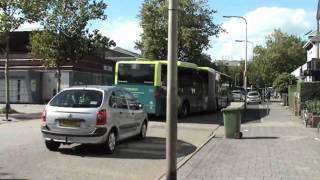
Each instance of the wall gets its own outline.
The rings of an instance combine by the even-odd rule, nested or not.
[[[14,70],[16,71],[10,71],[9,83],[10,87],[9,86],[10,94],[10,102],[13,103],[41,103],[41,83],[40,79],[41,73],[27,70],[20,71]],[[0,102],[4,102],[6,101],[5,92],[5,80],[2,73],[1,72],[0,83]]]
[[[13,74],[12,70],[10,73],[9,71],[9,86],[10,102],[13,103],[30,103],[31,101],[30,95],[30,91],[27,81],[28,83],[28,71],[15,71]],[[5,92],[6,92],[5,85],[4,72],[0,72],[0,102],[3,103],[6,101],[6,97]]]
[[[317,50],[316,46],[314,46],[309,50],[307,52],[307,61],[311,61],[313,59],[311,58],[316,58],[316,50]]]
[[[70,86],[85,85],[113,85],[114,83],[114,75],[109,74],[105,73],[91,73],[87,72],[73,71],[74,72],[70,73]]]
[[[43,72],[42,75],[42,97],[43,101],[48,101],[52,98],[54,94],[54,89],[56,92],[57,84],[57,80],[55,77],[55,71],[50,71],[46,72]],[[61,71],[61,90],[70,86],[70,72],[68,71]]]

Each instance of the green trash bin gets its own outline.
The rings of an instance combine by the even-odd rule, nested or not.
[[[228,107],[222,110],[224,115],[223,116],[225,132],[225,137],[228,138],[236,138],[238,139],[242,137],[242,133],[240,132],[241,118],[241,112],[242,108],[240,107]]]

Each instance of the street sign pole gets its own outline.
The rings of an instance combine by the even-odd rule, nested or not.
[[[168,84],[167,91],[166,119],[167,125],[166,151],[166,159],[167,163],[166,180],[177,180],[177,171],[176,166],[177,162],[176,157],[177,135],[177,60],[178,38],[178,22],[177,24],[178,18],[178,9],[177,0],[169,0],[169,7],[168,11],[169,15],[168,26],[168,63],[167,80]]]

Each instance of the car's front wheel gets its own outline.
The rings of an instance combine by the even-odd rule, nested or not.
[[[114,130],[111,130],[108,135],[105,145],[105,149],[107,152],[108,153],[113,153],[115,151],[116,143],[116,134]]]
[[[61,143],[50,140],[45,140],[45,144],[48,150],[53,151],[57,151],[60,146],[60,144]]]

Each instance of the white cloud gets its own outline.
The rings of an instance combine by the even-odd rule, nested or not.
[[[316,12],[308,13],[302,9],[294,9],[275,7],[262,7],[254,10],[244,15],[247,20],[248,24],[248,41],[252,41],[256,45],[260,44],[264,44],[266,36],[273,32],[274,29],[279,29],[284,32],[291,34],[297,35],[303,37],[304,34],[315,26],[313,21],[313,17]],[[219,38],[212,38],[211,45],[212,43],[212,48],[207,51],[213,59],[244,59],[245,55],[245,43],[239,43],[234,40],[245,40],[245,24],[242,19],[233,18],[231,19],[226,19],[222,26],[228,33],[221,34]],[[252,56],[252,46],[248,43],[248,58],[250,59]]]
[[[242,15],[248,20],[248,40],[253,42],[255,45],[264,44],[266,36],[273,32],[274,29],[281,29],[281,31],[303,37],[305,33],[315,27],[314,17],[316,12],[307,12],[303,9],[293,9],[277,7],[261,7]],[[222,34],[217,38],[211,38],[211,43],[212,47],[206,52],[214,59],[244,59],[245,55],[245,43],[238,43],[234,40],[245,40],[245,25],[242,19],[231,18],[233,19],[226,19],[222,26],[228,32]],[[135,52],[139,52],[134,49],[135,41],[139,39],[143,29],[140,27],[137,19],[128,20],[120,17],[113,21],[109,21],[105,24],[101,24],[100,28],[99,28],[102,33],[116,42],[118,46]],[[252,45],[248,43],[248,58],[252,59]]]
[[[138,20],[126,20],[120,17],[116,20],[111,22],[109,22],[104,25],[101,26],[104,28],[100,28],[101,33],[106,36],[109,37],[116,42],[117,46],[121,47],[134,52],[138,52],[138,51],[134,49],[135,43],[140,37],[139,35],[142,33],[142,29],[139,25]]]

